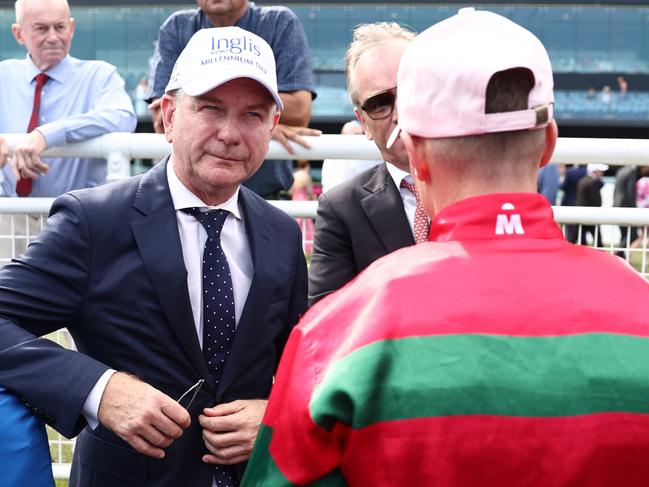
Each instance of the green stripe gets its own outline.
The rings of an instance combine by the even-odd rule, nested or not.
[[[273,430],[262,423],[260,428],[254,448],[241,483],[241,487],[269,486],[276,487],[291,487],[297,485],[289,481],[279,468],[270,453],[270,444],[272,440]],[[340,474],[339,470],[334,470],[327,475],[307,484],[313,487],[342,487],[347,485]],[[286,456],[285,460],[287,465],[292,465],[295,457],[290,451],[282,451]]]
[[[314,393],[310,405],[311,415],[322,428],[329,429],[337,421],[357,429],[381,421],[425,417],[478,414],[543,417],[569,416],[611,411],[641,413],[649,413],[649,339],[624,335],[604,334],[590,334],[553,337],[518,337],[466,334],[407,338],[376,342],[354,351],[334,364]]]

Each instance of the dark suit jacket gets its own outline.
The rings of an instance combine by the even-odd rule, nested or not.
[[[578,182],[587,174],[586,166],[577,166],[566,170],[564,178],[560,188],[564,193],[564,195],[561,204],[563,206],[575,206],[576,204]]]
[[[314,248],[309,271],[309,306],[320,299],[343,286],[374,261],[400,248],[416,244],[407,219],[400,194],[384,163],[376,166],[335,187],[320,196],[314,233]]]
[[[166,177],[166,160],[144,175],[90,190],[76,191],[56,199],[45,228],[23,257],[0,270],[0,383],[23,399],[33,412],[66,436],[76,435],[86,424],[80,412],[90,390],[106,368],[128,371],[175,399],[201,378],[209,378],[192,317],[178,227]],[[213,469],[200,461],[205,450],[197,417],[203,408],[238,399],[267,398],[279,357],[290,330],[306,307],[306,272],[300,233],[295,221],[243,187],[239,196],[254,264],[254,277],[218,389],[204,386],[189,410],[193,422],[180,439],[167,449],[165,460],[155,460],[139,454],[101,424],[94,432],[86,427],[78,438],[70,484],[80,486],[180,486],[211,487]],[[65,350],[47,340],[36,338],[67,325],[81,353]]]
[[[600,207],[602,204],[601,193],[601,189],[603,186],[603,182],[599,179],[595,178],[589,174],[580,179],[577,186],[576,206]]]

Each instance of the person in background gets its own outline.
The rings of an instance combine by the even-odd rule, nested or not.
[[[163,132],[160,109],[160,99],[169,80],[173,66],[180,53],[194,33],[201,29],[214,27],[237,26],[260,36],[272,47],[277,63],[277,74],[279,91],[285,108],[282,112],[282,117],[273,134],[273,138],[284,146],[289,153],[294,153],[291,142],[310,148],[303,135],[320,135],[320,131],[306,127],[310,121],[312,100],[316,95],[308,45],[304,29],[297,16],[288,8],[281,6],[258,6],[247,0],[197,0],[198,9],[177,11],[160,26],[149,78],[149,90],[146,98],[150,108],[155,132]],[[286,199],[292,183],[292,160],[267,160],[262,166],[244,185],[266,199]],[[245,39],[240,39],[230,46],[217,46],[218,55],[238,55],[247,46]]]
[[[347,51],[346,62],[347,88],[356,115],[368,140],[373,140],[385,161],[361,173],[320,196],[314,232],[314,249],[309,271],[309,306],[346,284],[375,260],[397,249],[427,240],[429,219],[419,202],[412,178],[407,154],[402,142],[398,141],[388,150],[387,140],[398,119],[398,114],[395,108],[397,71],[401,55],[416,34],[395,23],[380,22],[360,25],[354,30],[353,39]]]
[[[312,177],[310,173],[311,167],[308,160],[300,160],[296,162],[297,169],[293,174],[293,184],[290,191],[292,201],[311,201],[315,199]],[[296,220],[301,229],[305,253],[308,257],[312,254],[313,244],[313,220],[310,218],[297,218]]]
[[[542,168],[540,168],[538,178],[538,192],[547,198],[551,205],[556,205],[557,203],[558,192],[561,184],[561,167],[557,164],[548,164]]]
[[[626,98],[626,95],[628,91],[628,83],[626,79],[622,76],[617,76],[616,80],[618,84],[619,91],[619,95],[620,99],[622,99]]]
[[[15,5],[16,21],[12,26],[12,32],[17,42],[27,49],[27,57],[19,60],[7,60],[0,62],[0,108],[6,116],[0,117],[0,133],[28,133],[28,138],[14,149],[10,165],[7,158],[6,141],[0,141],[0,166],[4,167],[1,191],[3,196],[56,197],[70,190],[101,185],[106,181],[106,161],[86,158],[49,158],[43,161],[40,155],[48,148],[85,140],[111,132],[132,132],[137,124],[131,101],[124,88],[124,82],[113,65],[100,61],[82,61],[69,55],[75,24],[70,12],[67,0],[17,0]]]
[[[0,485],[7,487],[54,487],[54,482],[48,440],[45,428],[45,423],[31,414],[26,407],[18,398],[2,387],[0,387],[0,448]]]
[[[144,118],[148,113],[148,105],[144,99],[146,95],[148,88],[148,81],[146,77],[139,78],[139,80],[137,85],[133,91],[133,95],[135,111],[138,118]]]
[[[637,205],[636,197],[637,193],[636,188],[636,183],[640,177],[641,167],[634,165],[629,165],[621,168],[617,171],[614,192],[613,207],[620,207],[635,208]],[[621,235],[619,247],[624,248],[628,247],[637,238],[638,232],[637,227],[631,226],[619,226]],[[624,251],[619,251],[617,255],[624,256]]]
[[[600,93],[600,98],[601,102],[607,105],[611,104],[613,100],[613,94],[609,85],[604,85]]]
[[[647,310],[649,283],[618,257],[564,241],[548,201],[536,192],[537,169],[550,161],[558,133],[553,117],[553,85],[551,61],[541,42],[530,32],[500,15],[468,8],[422,32],[403,53],[397,80],[399,127],[425,207],[433,217],[429,242],[401,249],[375,262],[346,287],[312,307],[293,331],[282,358],[261,431],[244,478],[243,487],[334,485],[386,487],[399,486],[439,486],[443,487],[609,485],[643,486],[649,483],[646,455],[649,444],[649,350]]]
[[[579,180],[577,187],[576,206],[591,207],[601,207],[602,203],[601,190],[604,184],[602,180],[603,175],[610,168],[605,164],[587,164],[587,174]],[[587,244],[587,233],[591,236],[593,245],[601,244],[602,235],[601,230],[593,225],[581,225],[581,235],[579,239],[580,244]],[[574,244],[577,239],[577,234],[576,237]]]
[[[561,183],[560,189],[563,195],[561,201],[561,206],[575,206],[577,197],[577,186],[579,182],[587,173],[586,165],[576,165],[565,170],[563,181]],[[565,239],[572,243],[576,243],[578,236],[578,225],[565,225]]]
[[[322,167],[322,192],[324,193],[336,186],[373,167],[384,162],[381,160],[356,160],[324,159]],[[362,126],[358,120],[351,120],[343,125],[341,132],[342,135],[365,135]]]
[[[643,166],[640,171],[640,176],[636,183],[636,206],[640,208],[649,208],[649,166]]]
[[[0,384],[27,402],[31,411],[68,438],[78,434],[70,478],[70,487],[139,485],[145,487],[232,487],[238,485],[264,413],[278,362],[290,331],[306,308],[306,266],[299,229],[294,219],[239,184],[261,166],[283,106],[277,87],[274,56],[269,45],[260,37],[236,27],[201,29],[189,42],[179,58],[162,100],[163,122],[171,153],[147,173],[108,185],[71,192],[56,199],[46,226],[22,256],[0,269]],[[238,58],[201,63],[211,56],[211,44],[245,37],[257,49]],[[68,350],[39,337],[66,326],[80,351]]]
[[[89,139],[111,132],[132,132],[137,124],[131,101],[124,87],[124,82],[113,65],[101,61],[77,59],[69,55],[75,25],[66,0],[18,0],[15,4],[15,23],[11,26],[14,39],[27,49],[26,58],[5,60],[0,63],[0,133],[28,134],[26,138],[14,148],[12,158],[8,157],[7,141],[0,137],[0,190],[0,196],[56,197],[70,190],[97,186],[106,182],[107,164],[104,159],[59,157],[53,158],[40,158],[46,149]],[[12,219],[11,215],[2,215],[0,219],[0,234],[14,236],[14,248],[8,238],[0,241],[0,259],[7,260],[25,250],[29,236],[37,235],[41,228],[40,217],[33,215]]]

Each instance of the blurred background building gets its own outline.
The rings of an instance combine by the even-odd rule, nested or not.
[[[446,3],[415,1],[374,2],[357,0],[353,3],[332,0],[308,1],[282,0],[275,2],[256,2],[260,4],[283,4],[294,10],[304,25],[310,45],[318,92],[313,108],[312,126],[337,134],[342,124],[354,116],[346,95],[343,59],[353,28],[359,23],[385,20],[398,22],[418,31],[454,14],[461,5],[474,5],[505,15],[536,33],[549,50],[554,70],[557,90],[556,111],[562,136],[615,137],[646,137],[649,133],[649,6],[646,0],[565,2],[549,0],[542,2],[464,2]],[[101,59],[116,65],[126,82],[140,116],[139,131],[149,131],[147,110],[141,99],[159,26],[175,10],[196,7],[195,2],[126,0],[70,0],[73,15],[78,22],[71,54],[82,59]],[[0,0],[0,59],[23,57],[24,52],[11,35],[10,27],[14,19],[13,0]]]

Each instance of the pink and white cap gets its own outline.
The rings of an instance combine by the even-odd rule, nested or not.
[[[264,39],[253,33],[237,27],[222,27],[218,28],[201,29],[192,36],[175,63],[170,79],[165,89],[166,93],[180,89],[191,96],[200,96],[225,83],[237,78],[251,78],[265,87],[274,100],[279,109],[283,111],[283,105],[278,93],[275,58],[271,47]]]
[[[422,32],[410,43],[400,62],[397,85],[398,89],[397,104],[399,119],[397,127],[390,137],[389,144],[395,140],[400,130],[425,138],[442,138],[539,128],[547,125],[553,119],[553,80],[551,63],[543,45],[535,35],[506,18],[488,11],[477,11],[472,8],[463,8],[456,15],[434,25]],[[485,108],[487,86],[494,73],[515,68],[528,68],[536,80],[529,94],[528,109],[519,111],[487,114]]]

